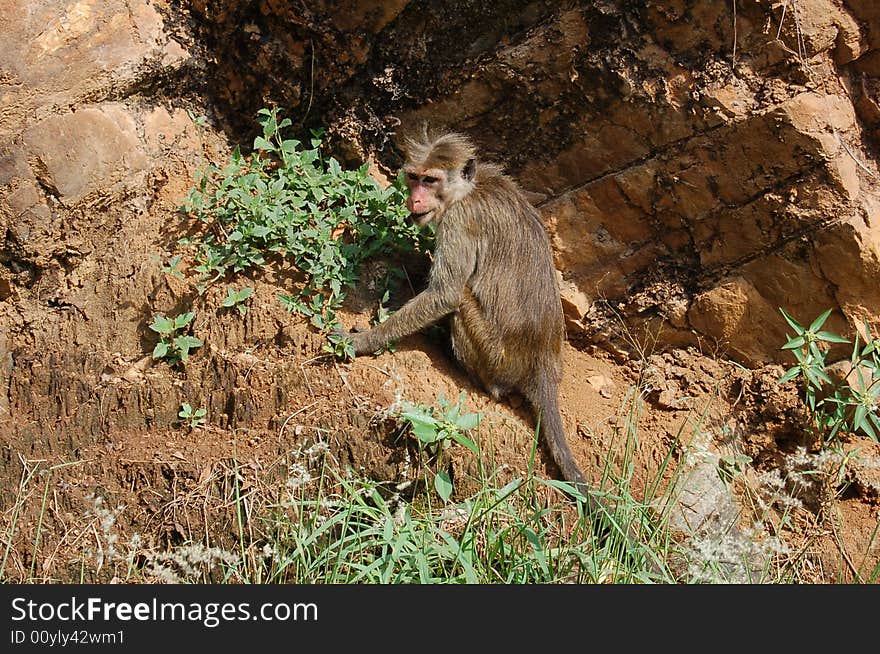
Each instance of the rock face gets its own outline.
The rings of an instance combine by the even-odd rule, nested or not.
[[[49,117],[27,128],[23,136],[24,145],[36,158],[38,170],[42,173],[41,183],[55,195],[64,207],[73,207],[93,194],[103,194],[124,180],[132,180],[147,167],[147,160],[139,145],[134,117],[121,105],[107,105],[100,108],[88,107],[75,112]]]
[[[275,102],[300,126],[325,126],[336,153],[353,161],[372,157],[389,174],[401,162],[393,136],[425,121],[467,132],[531,194],[552,236],[570,332],[596,332],[606,306],[629,331],[643,326],[673,345],[698,343],[749,365],[780,359],[786,328],[779,306],[805,322],[832,307],[828,328],[847,333],[864,320],[880,328],[880,201],[874,132],[880,123],[880,10],[873,0],[718,3],[684,0],[505,1],[494,3],[312,2],[306,7],[277,0],[194,2],[187,11],[163,0],[4,1],[0,3],[0,85],[0,353],[11,364],[0,367],[0,410],[30,412],[32,398],[95,393],[83,371],[99,376],[113,354],[137,362],[151,346],[146,325],[153,311],[179,309],[187,304],[156,260],[171,253],[182,232],[173,212],[200,166],[226,143],[202,137],[186,108],[195,108],[246,143],[256,110]],[[40,359],[60,343],[68,344],[62,357],[46,368]],[[76,400],[72,395],[43,417],[50,421]],[[158,414],[174,419],[172,401]],[[613,335],[604,321],[602,339]]]
[[[152,261],[168,241],[160,237],[182,190],[166,183],[176,175],[189,185],[192,173],[203,160],[193,124],[176,101],[166,109],[162,98],[193,71],[194,58],[171,35],[172,30],[160,12],[165,5],[148,1],[81,0],[73,1],[0,2],[0,167],[0,350],[4,363],[0,368],[0,418],[17,417],[31,439],[52,440],[46,428],[68,418],[86,433],[100,433],[102,419],[88,408],[103,368],[114,355],[140,358],[143,324],[151,309],[144,303],[155,290],[157,264]]]
[[[182,70],[189,58],[186,52],[164,32],[163,20],[152,2],[119,3],[108,0],[82,0],[76,3],[47,1],[2,3],[0,67],[3,93],[0,117],[0,224],[5,235],[2,259],[5,265],[0,274],[8,285],[28,288],[35,279],[58,268],[64,253],[83,253],[83,233],[77,234],[79,224],[89,232],[88,220],[81,221],[83,208],[96,204],[105,206],[124,196],[145,190],[146,173],[154,166],[145,149],[142,112],[134,98],[142,87]]]

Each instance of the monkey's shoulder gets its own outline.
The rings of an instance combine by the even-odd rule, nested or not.
[[[481,163],[477,171],[474,181],[474,190],[477,196],[496,198],[507,195],[521,195],[518,185],[513,179],[504,173],[500,167],[492,163]]]

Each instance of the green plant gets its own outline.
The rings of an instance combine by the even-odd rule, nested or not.
[[[190,119],[199,130],[203,130],[207,122],[207,117],[204,115],[195,115],[191,110],[187,109],[187,114]]]
[[[672,548],[665,520],[654,524],[648,502],[667,505],[667,498],[647,493],[644,504],[629,493],[630,479],[615,476],[617,450],[634,451],[633,432],[625,431],[627,445],[607,450],[606,473],[595,491],[612,501],[615,508],[607,534],[600,535],[582,503],[573,503],[557,490],[572,495],[571,485],[542,478],[534,473],[538,441],[535,433],[527,469],[511,476],[492,466],[478,466],[476,478],[465,472],[476,489],[457,501],[434,502],[434,494],[416,494],[410,502],[402,496],[400,485],[391,486],[339,470],[332,457],[322,457],[318,470],[307,475],[296,465],[295,483],[285,482],[290,491],[265,523],[270,526],[268,540],[272,556],[258,560],[246,578],[290,583],[305,579],[313,583],[503,583],[622,583],[675,581],[664,566],[660,574],[647,570],[645,559],[664,561]],[[442,399],[439,408],[409,403],[396,413],[420,436],[419,442],[436,451],[481,422],[480,415],[465,411],[463,394],[455,405]],[[645,542],[630,541],[620,527],[639,515],[645,522]],[[670,472],[664,468],[672,458],[672,451],[657,474],[656,484]],[[304,465],[308,459],[294,459]]]
[[[242,316],[246,314],[247,308],[244,303],[253,292],[253,287],[245,287],[237,291],[233,286],[227,286],[227,296],[222,300],[221,305],[227,308],[235,308]]]
[[[161,336],[153,351],[152,355],[153,359],[165,359],[169,365],[173,366],[188,359],[191,350],[202,345],[202,341],[196,337],[181,333],[191,322],[194,317],[194,312],[188,312],[171,318],[156,314],[149,328]]]
[[[826,360],[828,349],[821,344],[835,343],[846,344],[849,340],[834,333],[820,329],[832,311],[827,310],[815,319],[808,327],[804,327],[780,307],[782,315],[795,333],[780,349],[792,351],[797,363],[780,376],[779,383],[799,379],[815,432],[823,441],[832,440],[840,431],[861,432],[877,441],[880,430],[880,339],[873,337],[867,321],[863,323],[864,340],[856,333],[847,370],[837,377],[840,381],[832,380]]]
[[[161,270],[162,273],[168,274],[179,279],[183,279],[183,273],[178,269],[182,256],[178,254],[172,257],[167,265],[162,265]]]
[[[368,175],[368,163],[355,170],[344,170],[335,158],[325,158],[321,152],[321,131],[314,131],[308,145],[283,133],[292,125],[289,119],[279,119],[277,109],[262,109],[257,115],[263,134],[254,138],[252,154],[244,155],[237,146],[225,167],[210,166],[199,175],[182,208],[204,224],[204,236],[187,242],[198,246],[196,269],[208,283],[245,270],[264,268],[272,258],[290,263],[303,273],[305,283],[294,292],[278,295],[284,307],[308,317],[317,328],[329,333],[337,324],[334,310],[340,306],[350,286],[357,280],[361,264],[372,257],[387,257],[397,251],[426,250],[429,236],[410,223],[405,205],[405,186],[402,175],[385,190]]]
[[[461,392],[457,403],[453,405],[441,394],[438,400],[440,405],[439,409],[421,404],[407,404],[399,414],[399,418],[410,426],[412,431],[429,457],[434,457],[453,441],[463,445],[479,456],[479,447],[464,433],[476,428],[482,417],[480,413],[464,413],[465,392]],[[446,502],[451,496],[453,488],[451,479],[446,471],[439,471],[434,474],[433,485],[438,494]]]
[[[179,412],[178,415],[192,430],[204,424],[206,420],[207,409],[201,408],[194,410],[192,406],[188,403],[183,403]]]
[[[380,324],[385,322],[391,314],[391,312],[386,306],[390,298],[390,290],[385,290],[381,299],[378,305],[375,321],[376,324]]]
[[[336,358],[347,360],[355,359],[355,353],[352,340],[349,336],[339,333],[330,333],[327,337],[328,342],[323,345],[322,349]]]

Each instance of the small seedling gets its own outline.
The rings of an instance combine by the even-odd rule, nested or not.
[[[337,332],[333,332],[327,335],[328,343],[324,344],[322,348],[323,351],[333,355],[334,357],[345,360],[351,360],[355,358],[355,353],[352,340],[348,335]]]
[[[183,255],[175,255],[170,259],[168,264],[161,267],[161,272],[172,276],[178,279],[183,279],[184,275],[178,268]]]
[[[192,429],[202,426],[205,422],[205,418],[207,411],[205,408],[201,408],[194,410],[192,406],[188,403],[182,403],[178,416]]]
[[[247,307],[244,303],[253,292],[253,287],[245,287],[239,290],[235,290],[232,286],[227,286],[227,295],[221,303],[223,307],[230,308],[235,308],[243,317],[247,311]]]
[[[391,311],[386,306],[390,299],[391,294],[389,290],[385,290],[384,294],[379,302],[375,319],[375,324],[380,324],[385,322],[391,315]]]
[[[191,350],[202,345],[202,341],[196,337],[180,333],[185,328],[189,325],[194,317],[194,312],[188,312],[171,318],[156,314],[149,328],[161,336],[153,351],[152,355],[153,359],[165,359],[169,365],[173,366],[188,359]]]
[[[454,441],[466,447],[479,456],[479,447],[464,433],[476,428],[483,416],[478,413],[464,413],[465,392],[462,392],[457,403],[453,406],[443,395],[439,397],[440,409],[420,404],[408,404],[399,414],[400,419],[410,425],[413,433],[429,456],[434,456]],[[451,497],[452,483],[447,471],[441,471],[434,474],[434,488],[445,503]]]
[[[204,128],[208,118],[204,115],[195,115],[191,110],[187,109],[187,115],[197,128]]]
[[[827,371],[826,358],[829,351],[821,343],[851,343],[848,339],[820,329],[832,311],[827,310],[813,321],[808,327],[804,327],[781,308],[784,319],[795,332],[781,349],[791,350],[797,362],[780,377],[779,383],[798,379],[815,430],[822,441],[832,440],[841,430],[852,432],[860,431],[876,441],[880,432],[880,339],[872,336],[868,322],[864,321],[864,345],[856,332],[850,359],[849,371],[839,383],[832,380]],[[857,383],[847,382],[854,375]]]

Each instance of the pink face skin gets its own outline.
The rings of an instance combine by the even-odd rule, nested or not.
[[[406,176],[409,189],[409,197],[407,201],[407,207],[411,214],[411,219],[421,226],[427,224],[433,217],[436,210],[442,206],[442,196],[444,183],[446,179],[446,172],[440,169],[411,169],[406,171]]]

